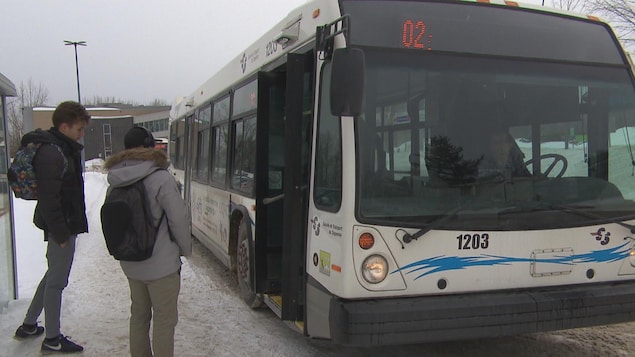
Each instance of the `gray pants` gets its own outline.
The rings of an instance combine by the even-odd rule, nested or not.
[[[24,321],[25,324],[35,324],[43,309],[45,313],[45,329],[47,338],[53,338],[60,335],[60,317],[62,297],[62,291],[67,285],[75,250],[76,236],[71,236],[68,241],[65,247],[63,248],[49,236],[47,251],[46,255],[47,259],[48,268],[37,288],[26,314]]]

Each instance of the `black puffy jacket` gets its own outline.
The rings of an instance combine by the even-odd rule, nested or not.
[[[38,187],[38,199],[34,214],[33,222],[36,226],[44,231],[46,240],[49,233],[59,243],[63,243],[72,235],[88,232],[84,193],[84,184],[82,172],[81,155],[82,145],[66,136],[54,127],[46,131],[39,129],[25,134],[22,140],[22,146],[31,142],[39,142],[43,144],[39,149],[33,161]],[[66,159],[66,165],[59,150],[51,145],[56,145],[60,147]]]

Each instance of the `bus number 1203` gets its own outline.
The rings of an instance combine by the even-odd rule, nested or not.
[[[456,237],[458,241],[458,250],[483,249],[487,249],[489,245],[489,234],[485,233],[480,234],[477,233],[473,234],[462,234]]]

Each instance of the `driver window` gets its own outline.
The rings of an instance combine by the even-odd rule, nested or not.
[[[325,65],[322,75],[320,110],[317,133],[316,154],[314,185],[314,202],[316,207],[320,209],[333,212],[337,212],[340,208],[342,195],[342,147],[341,140],[342,136],[340,119],[332,115],[330,111],[330,63]]]

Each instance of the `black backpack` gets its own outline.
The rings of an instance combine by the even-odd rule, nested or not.
[[[148,259],[152,254],[158,229],[164,218],[165,212],[163,212],[158,226],[154,227],[149,201],[146,196],[145,186],[142,179],[128,186],[113,188],[107,195],[101,209],[101,220],[102,228],[108,250],[115,259],[125,261],[142,261]]]

